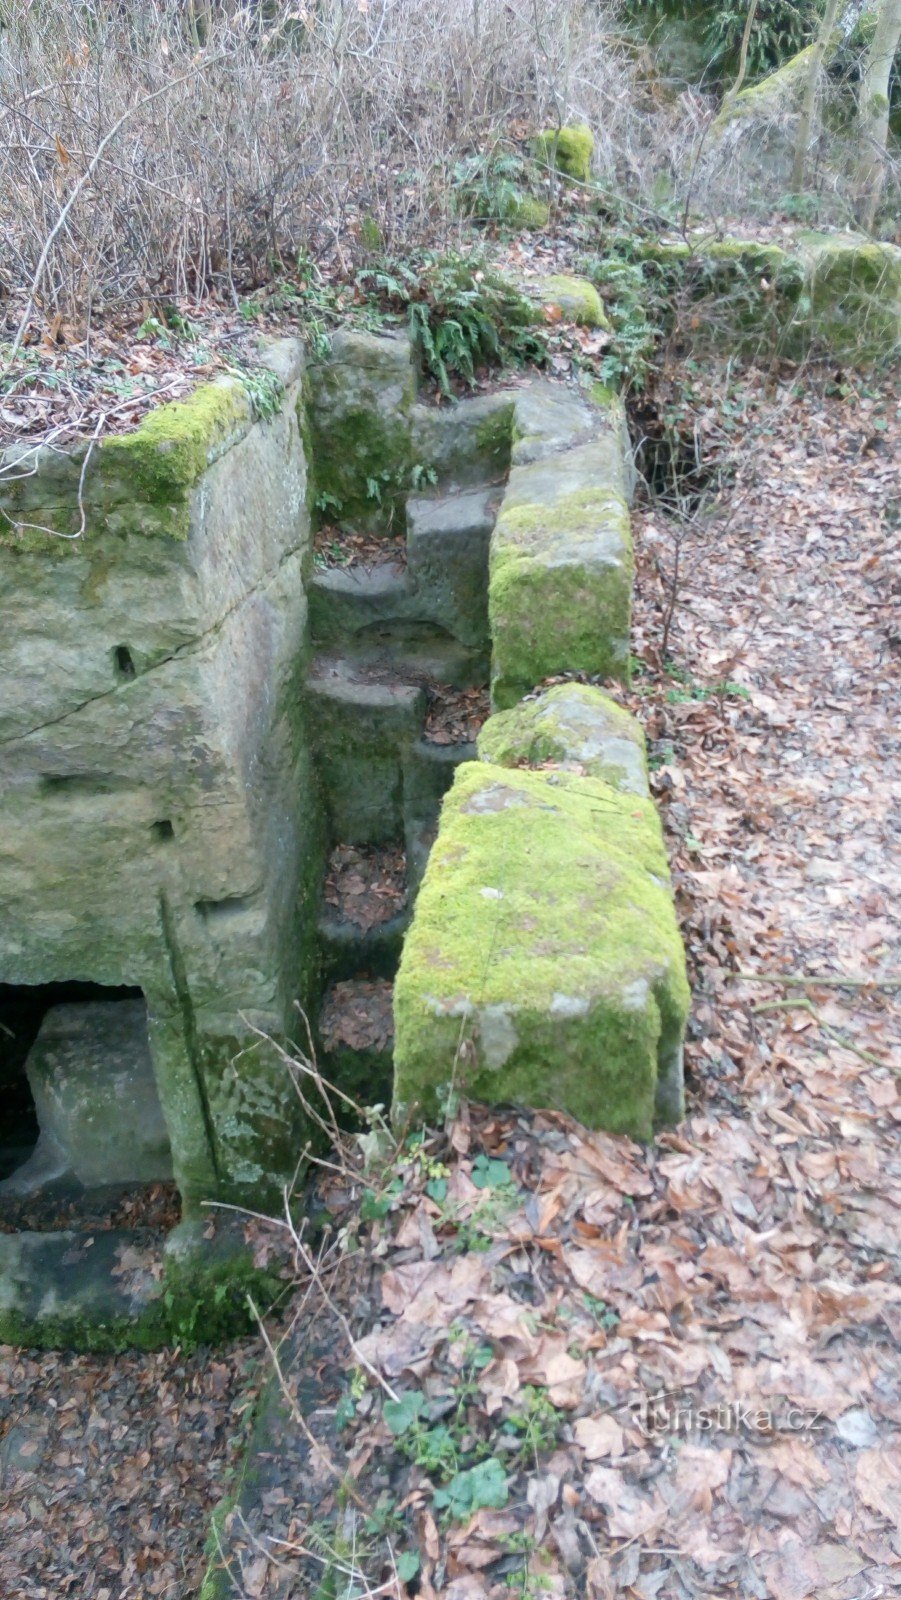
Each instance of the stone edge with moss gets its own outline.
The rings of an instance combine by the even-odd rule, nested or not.
[[[528,772],[467,763],[457,770],[404,949],[395,987],[395,1120],[435,1116],[451,1086],[480,1100],[562,1108],[586,1124],[650,1140],[656,1121],[674,1121],[681,1115],[681,1047],[689,1001],[684,954],[675,915],[660,822],[652,801],[621,794],[603,781],[567,773]]]
[[[35,1304],[31,1307],[15,1304],[7,1289],[0,1304],[0,1344],[39,1349],[68,1349],[82,1352],[115,1354],[130,1349],[150,1351],[176,1345],[187,1350],[247,1334],[256,1327],[247,1295],[258,1305],[268,1306],[284,1289],[280,1279],[273,1272],[255,1267],[249,1248],[230,1229],[212,1241],[206,1240],[201,1222],[180,1223],[167,1238],[162,1248],[162,1273],[157,1285],[136,1304],[111,1278],[108,1303],[91,1311],[79,1311],[75,1302],[61,1305],[55,1282],[32,1278],[24,1284]],[[78,1244],[78,1233],[55,1234],[12,1234],[5,1237],[18,1243],[20,1250],[36,1243],[51,1251],[57,1243],[68,1248]]]
[[[484,724],[476,742],[479,759],[497,766],[559,766],[601,779],[622,792],[650,798],[645,738],[639,722],[609,695],[595,687],[575,682],[557,685],[492,716]]]

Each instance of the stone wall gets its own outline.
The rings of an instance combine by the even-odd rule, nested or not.
[[[85,464],[85,447],[66,460],[42,458],[17,482],[8,464],[2,487],[7,525],[0,548],[5,623],[0,640],[0,898],[0,982],[24,986],[78,980],[140,987],[146,998],[153,1060],[179,1188],[186,1203],[214,1195],[255,1200],[294,1169],[297,1132],[280,1062],[256,1039],[255,1027],[280,1036],[291,1030],[291,1003],[310,987],[312,901],[321,868],[320,825],[300,711],[299,679],[305,652],[304,570],[309,548],[306,471],[298,417],[302,364],[300,347],[288,341],[272,348],[268,360],[284,389],[274,418],[254,423],[249,398],[238,379],[220,379],[185,402],[161,407],[133,434],[105,441]],[[77,538],[79,483],[81,469],[85,530]]]

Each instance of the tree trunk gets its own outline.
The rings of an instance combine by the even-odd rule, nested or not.
[[[859,126],[860,152],[855,192],[857,219],[868,232],[873,229],[884,182],[890,111],[889,92],[891,70],[901,37],[901,0],[879,0],[874,33],[864,59],[859,95]]]
[[[751,0],[745,22],[741,43],[739,61],[736,79],[728,92],[724,97],[724,107],[731,106],[744,84],[747,73],[747,66],[751,34],[758,7],[759,0]]]
[[[836,27],[843,0],[827,0],[826,8],[816,37],[804,90],[794,152],[791,186],[793,192],[799,193],[803,190],[806,159],[810,142],[820,76],[827,51],[831,48],[832,36]]]

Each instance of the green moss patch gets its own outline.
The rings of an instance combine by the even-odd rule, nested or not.
[[[584,125],[575,125],[556,130],[547,130],[538,135],[534,142],[534,153],[537,159],[554,168],[565,176],[580,182],[588,182],[591,175],[591,161],[594,148],[594,139],[590,129]]]
[[[479,1099],[564,1108],[586,1124],[650,1138],[662,1077],[671,1085],[688,1007],[688,988],[659,821],[651,801],[621,794],[602,781],[565,772],[536,773],[468,763],[460,768],[443,809],[439,833],[423,883],[395,985],[395,1114],[433,1115],[452,1085]]]
[[[555,274],[525,281],[521,286],[526,294],[539,305],[542,313],[558,311],[564,320],[583,327],[609,329],[610,325],[597,290],[589,279],[561,274]]]
[[[628,509],[622,490],[621,465],[611,440],[576,448],[549,462],[516,469],[490,543],[489,612],[493,649],[492,696],[495,709],[507,709],[545,678],[565,672],[626,678],[628,674],[630,615],[634,565]]]

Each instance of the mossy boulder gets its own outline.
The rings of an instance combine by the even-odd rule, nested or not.
[[[682,1106],[681,1048],[689,1001],[683,951],[675,916],[659,819],[651,801],[618,791],[602,781],[565,772],[525,772],[482,763],[462,765],[444,805],[439,830],[407,937],[395,986],[395,1118],[433,1117],[452,1087],[481,1100],[564,1109],[589,1125],[649,1140],[656,1120],[678,1120]]]
[[[535,158],[566,176],[579,182],[588,182],[591,175],[591,163],[594,147],[594,138],[590,129],[584,124],[565,127],[559,130],[547,130],[539,134],[534,141]]]
[[[489,571],[489,616],[492,640],[492,698],[495,709],[507,709],[548,676],[566,672],[627,679],[634,561],[621,451],[616,437],[607,435],[552,457],[513,469],[491,541]]]
[[[505,220],[518,228],[542,230],[548,226],[550,219],[550,208],[547,202],[532,196],[524,195],[514,201]]]
[[[822,234],[804,231],[797,238],[807,269],[810,343],[851,362],[887,364],[896,358],[901,344],[901,247],[870,240],[855,234]]]
[[[599,778],[622,792],[649,797],[644,734],[638,722],[611,697],[595,687],[577,683],[563,683],[522,702],[507,711],[496,713],[484,724],[478,739],[478,758],[499,766],[559,766]]]
[[[550,315],[560,314],[563,320],[584,327],[609,330],[610,326],[598,291],[588,279],[576,276],[556,274],[522,281],[518,286],[540,309],[541,320]]]

